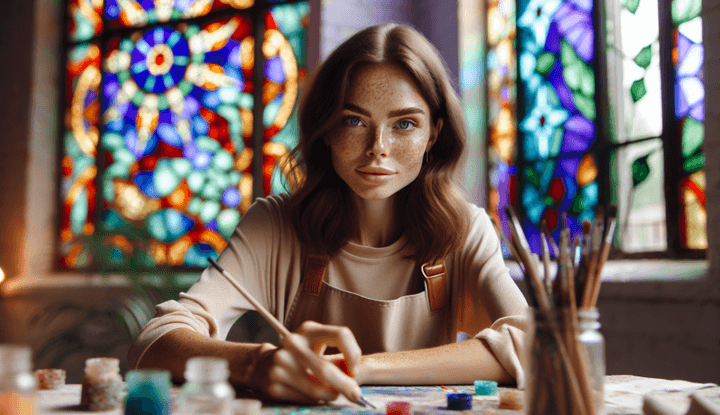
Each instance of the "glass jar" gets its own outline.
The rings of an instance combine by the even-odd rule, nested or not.
[[[606,372],[605,347],[605,339],[600,331],[599,314],[597,308],[582,308],[578,310],[578,338],[581,344],[584,345],[585,359],[587,365],[590,382],[590,386],[594,392],[597,414],[604,414],[604,379]]]
[[[125,415],[169,415],[171,406],[170,399],[170,372],[165,370],[132,370],[127,373],[126,377],[127,397],[125,403]]]
[[[120,407],[122,399],[122,378],[119,373],[119,359],[106,357],[87,359],[85,363],[85,375],[82,382],[81,397],[81,407],[86,410],[93,411],[108,411],[116,409]]]
[[[530,314],[531,327],[527,335],[525,402],[527,414],[532,415],[565,413],[569,415],[578,414],[598,415],[604,412],[603,382],[605,373],[604,341],[599,329],[597,309],[582,309],[572,312],[568,309],[553,310],[550,317],[540,310],[531,309]]]
[[[235,391],[228,382],[229,371],[227,360],[219,358],[205,357],[194,357],[187,361],[184,375],[186,380],[180,391],[173,411],[173,415],[233,415],[233,403],[235,396]]]
[[[36,382],[31,370],[32,366],[31,359],[32,353],[29,347],[14,345],[0,345],[0,414],[7,415],[32,415],[36,413]]]

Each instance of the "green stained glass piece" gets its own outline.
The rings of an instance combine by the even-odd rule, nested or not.
[[[220,211],[220,204],[216,201],[206,201],[199,215],[200,219],[205,223],[209,223],[217,217]]]
[[[231,169],[233,165],[233,159],[229,152],[223,149],[217,152],[214,157],[212,163],[215,168],[221,171],[226,171]]]
[[[177,175],[168,159],[163,159],[158,161],[155,167],[153,175],[153,183],[157,192],[160,197],[164,197],[170,194],[179,184],[182,178],[181,176]]]
[[[551,197],[547,196],[545,196],[544,200],[544,204],[549,207],[553,206],[555,203],[555,202]]]
[[[161,111],[165,110],[169,108],[169,104],[167,98],[164,94],[160,94],[159,96],[158,94],[158,109]]]
[[[578,94],[574,94],[575,103],[579,111],[590,121],[594,121],[596,117],[596,109],[594,100],[590,97]]]
[[[131,40],[126,38],[121,41],[120,45],[120,49],[128,53],[132,52],[134,48],[134,44]]]
[[[218,232],[226,239],[230,237],[234,231],[235,228],[239,222],[240,216],[240,212],[236,209],[223,209],[217,216],[217,222]]]
[[[696,153],[700,148],[703,142],[704,136],[704,124],[690,117],[687,117],[684,122],[682,136],[682,149],[683,157],[686,159]]]
[[[233,170],[229,172],[228,176],[228,180],[229,186],[236,186],[240,183],[241,177],[242,177],[240,173],[234,170]]]
[[[201,65],[205,62],[205,54],[203,53],[196,53],[198,54],[191,55],[191,61],[196,64]]]
[[[211,180],[208,180],[205,186],[200,190],[200,195],[207,200],[220,200],[222,193],[222,189],[219,188],[216,183]]]
[[[685,160],[683,164],[683,168],[686,173],[689,174],[695,173],[703,168],[705,164],[705,156],[703,153],[699,153]]]
[[[650,154],[647,154],[636,159],[632,164],[632,171],[633,187],[636,187],[646,180],[650,173],[650,167],[648,161]]]
[[[624,7],[633,14],[635,14],[639,6],[640,2],[640,0],[625,0],[623,4]]]
[[[188,160],[184,158],[173,158],[170,162],[171,165],[176,174],[182,177],[188,176],[192,170],[192,163]]]
[[[553,53],[547,52],[543,52],[537,59],[536,72],[544,76],[546,76],[552,69],[555,63],[556,57]]]
[[[678,26],[683,23],[691,20],[700,15],[702,4],[701,0],[673,0],[671,7],[672,20],[674,25]]]
[[[137,107],[141,107],[144,101],[145,97],[145,93],[139,90],[137,90],[133,96],[132,101]]]
[[[119,84],[123,84],[129,79],[131,75],[130,76],[129,70],[123,70],[117,74]]]
[[[124,147],[124,140],[122,136],[117,133],[107,132],[102,135],[101,142],[102,147],[110,151],[116,150]]]
[[[208,181],[212,183],[214,187],[215,187],[221,191],[226,188],[229,184],[229,180],[223,170],[218,169],[216,168],[210,168],[207,173],[207,177]]]
[[[197,197],[193,197],[190,201],[186,209],[188,213],[189,213],[197,215],[201,211],[203,206],[203,200]]]
[[[187,179],[187,183],[190,190],[194,193],[198,193],[203,187],[205,182],[205,178],[202,172],[197,171],[193,171],[188,175]],[[192,213],[197,213],[196,211]]]
[[[534,169],[530,168],[526,168],[525,171],[527,180],[534,185],[537,186],[539,185],[539,177],[537,173]]]
[[[244,92],[239,95],[238,100],[238,106],[242,108],[252,110],[254,101],[252,95],[248,93]]]
[[[642,98],[646,95],[647,91],[644,80],[644,77],[633,82],[630,89],[631,96],[634,103],[636,103]]]
[[[152,8],[153,9],[148,10],[147,14],[148,22],[149,22],[153,23],[158,21],[158,18],[156,9]]]
[[[75,235],[82,235],[84,226],[88,215],[88,198],[87,191],[84,189],[80,191],[78,196],[70,211],[70,228],[74,236]]]
[[[635,56],[634,61],[637,65],[641,67],[646,69],[650,65],[652,58],[652,45],[647,45]]]
[[[585,205],[585,202],[582,193],[580,193],[574,198],[571,210],[574,214],[576,216],[584,212],[587,208]]]
[[[200,136],[195,140],[195,144],[198,149],[209,152],[214,152],[220,149],[221,147],[219,142],[207,136]]]
[[[178,83],[178,88],[180,89],[184,96],[187,96],[194,86],[189,82],[184,79]]]

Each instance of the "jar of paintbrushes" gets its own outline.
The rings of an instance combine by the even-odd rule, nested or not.
[[[611,208],[606,222],[602,207],[596,213],[596,221],[583,221],[582,237],[578,236],[571,240],[571,230],[565,227],[566,220],[563,214],[558,245],[550,236],[543,222],[541,226],[542,261],[532,254],[517,216],[509,205],[506,209],[512,239],[507,239],[498,223],[497,230],[514,259],[521,265],[527,285],[531,327],[526,336],[527,352],[525,364],[526,378],[525,394],[527,414],[595,415],[604,413],[603,383],[605,374],[604,339],[599,330],[597,303],[603,265],[607,259],[614,234],[616,208]],[[557,265],[554,279],[551,273],[550,251],[554,254]]]

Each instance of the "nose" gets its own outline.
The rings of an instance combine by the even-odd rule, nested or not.
[[[386,139],[383,127],[379,127],[373,130],[370,144],[365,154],[370,157],[387,157],[387,152]]]

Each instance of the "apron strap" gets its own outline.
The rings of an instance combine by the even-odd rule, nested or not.
[[[447,301],[447,277],[444,263],[441,261],[433,264],[429,263],[423,264],[421,268],[422,273],[425,279],[430,309],[433,312],[444,307]]]
[[[304,291],[309,294],[316,296],[318,296],[324,279],[329,261],[327,256],[315,254],[307,254],[305,260],[303,281],[304,279]]]

